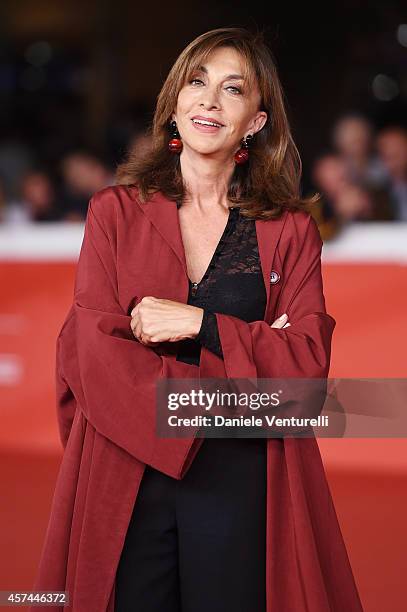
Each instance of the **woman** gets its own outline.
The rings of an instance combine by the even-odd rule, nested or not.
[[[261,37],[239,28],[221,28],[201,35],[180,54],[159,95],[154,120],[151,151],[140,158],[135,150],[118,170],[118,185],[99,191],[90,202],[76,279],[74,300],[57,341],[57,401],[61,440],[65,448],[36,586],[38,590],[67,590],[73,611],[199,612],[209,610],[255,612],[290,611],[337,612],[362,610],[315,438],[160,438],[156,433],[156,384],[159,379],[183,378],[326,377],[329,369],[331,336],[336,322],[326,313],[320,267],[321,242],[316,225],[299,194],[300,162],[286,119],[281,88],[273,60]]]

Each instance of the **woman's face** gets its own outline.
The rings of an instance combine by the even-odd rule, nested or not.
[[[190,148],[196,152],[207,155],[222,152],[227,155],[233,155],[240,145],[241,139],[249,134],[254,134],[262,128],[267,119],[267,113],[258,110],[261,98],[258,87],[249,91],[242,78],[243,72],[243,61],[240,55],[234,48],[222,47],[213,51],[199,71],[193,74],[190,80],[184,84],[179,93],[176,109],[171,118],[177,122],[177,127],[183,142],[183,150]],[[198,117],[216,122],[219,127],[198,124]]]

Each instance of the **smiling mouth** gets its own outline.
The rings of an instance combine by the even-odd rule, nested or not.
[[[195,124],[205,126],[219,128],[223,127],[223,125],[218,123],[206,120],[196,119],[192,119],[191,121]]]

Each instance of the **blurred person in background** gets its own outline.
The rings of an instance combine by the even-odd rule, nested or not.
[[[36,162],[35,156],[28,145],[24,141],[23,136],[19,133],[19,129],[10,125],[6,125],[2,124],[0,131],[1,138],[0,145],[0,179],[2,182],[5,201],[15,201],[21,198],[21,183],[23,176],[31,170]]]
[[[393,220],[394,217],[387,185],[386,171],[381,159],[377,155],[374,150],[374,128],[370,121],[362,114],[354,112],[343,115],[335,124],[332,131],[332,145],[344,164],[349,182],[356,186],[350,199],[354,202],[343,202],[341,206],[343,213],[351,218],[353,209],[359,200],[359,206],[363,207],[363,202],[366,198],[365,193],[371,202],[371,209],[369,215],[364,219],[375,220]],[[367,204],[365,201],[365,212]]]
[[[373,204],[368,191],[350,181],[348,176],[346,163],[339,155],[332,153],[321,154],[315,161],[311,169],[313,183],[321,194],[321,199],[315,211],[311,210],[316,219],[323,239],[331,239],[342,226],[352,221],[360,221],[372,219]]]
[[[378,152],[387,172],[389,187],[395,218],[401,221],[407,221],[407,129],[400,126],[391,126],[380,131],[377,137],[376,144]]]
[[[68,154],[61,160],[60,167],[63,183],[63,219],[69,221],[85,221],[87,210],[90,197],[96,192],[110,185],[114,184],[114,177],[111,170],[99,159],[91,154],[83,151],[76,151]]]
[[[5,202],[3,218],[3,222],[9,224],[18,224],[30,222],[51,222],[61,220],[61,212],[57,204],[57,196],[56,189],[50,177],[45,171],[37,170],[31,170],[22,177],[20,188],[21,197],[19,199]]]
[[[374,153],[373,126],[367,118],[359,113],[349,113],[339,118],[334,125],[332,132],[332,143],[336,151],[341,157],[346,165],[348,175],[349,179],[356,183],[365,184],[381,184],[385,179],[385,170],[381,161]]]

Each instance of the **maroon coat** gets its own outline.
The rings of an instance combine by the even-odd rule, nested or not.
[[[267,295],[265,320],[248,323],[231,315],[216,314],[224,360],[202,346],[200,366],[179,362],[167,342],[154,349],[137,342],[130,329],[130,311],[137,301],[148,295],[186,303],[188,298],[188,277],[176,203],[157,193],[145,204],[139,203],[136,187],[112,186],[97,192],[90,202],[75,284],[74,299],[57,340],[57,409],[61,440],[65,449],[58,477],[35,590],[68,590],[73,612],[114,612],[115,575],[131,515],[146,464],[174,478],[182,479],[204,440],[196,438],[161,439],[155,435],[155,381],[160,377],[189,378],[224,377],[326,377],[329,371],[331,340],[336,321],[326,313],[321,274],[321,239],[315,222],[309,213],[285,211],[277,221],[255,220],[260,256]],[[315,438],[271,438],[267,440],[267,563],[266,576],[267,612],[360,612],[362,608]],[[292,326],[282,329],[271,328],[269,324],[286,311]],[[279,283],[269,283],[272,269],[280,274]]]

